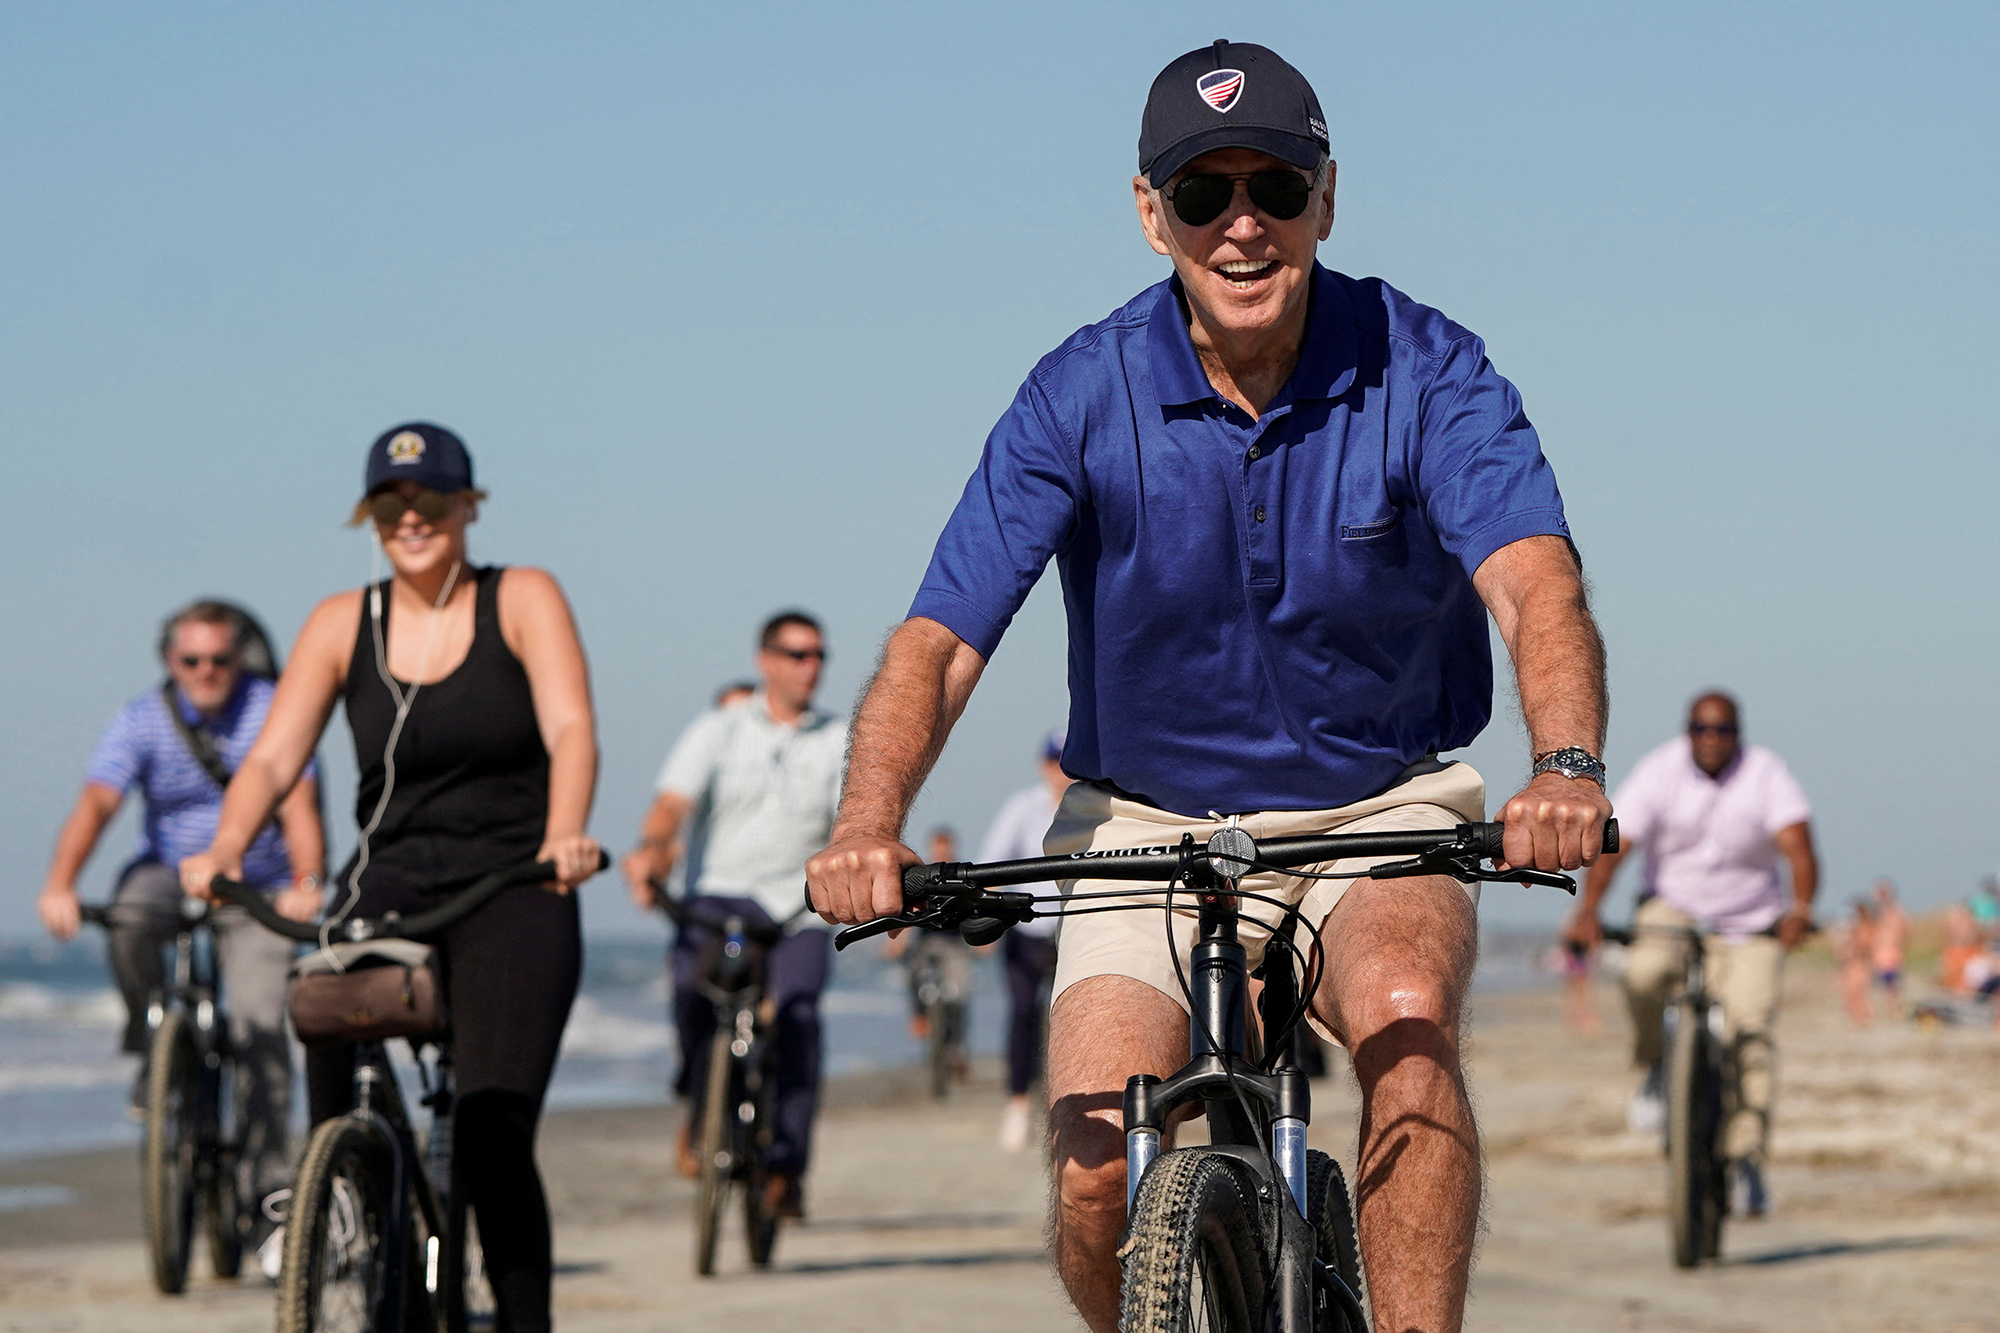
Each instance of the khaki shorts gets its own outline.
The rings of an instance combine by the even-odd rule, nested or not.
[[[1242,815],[1241,824],[1254,838],[1439,828],[1485,818],[1485,783],[1467,763],[1452,763],[1409,777],[1379,795],[1336,809],[1264,812]],[[1167,945],[1167,928],[1160,910],[1121,910],[1063,917],[1052,1000],[1077,982],[1103,974],[1140,980],[1187,1008]],[[1202,844],[1227,821],[1191,819],[1120,796],[1095,783],[1076,782],[1065,793],[1044,844],[1049,856],[1178,843],[1185,832]],[[1315,932],[1346,891],[1350,879],[1316,880],[1262,871],[1245,877],[1242,888],[1297,907],[1305,925]],[[1252,969],[1259,964],[1271,929],[1284,913],[1272,903],[1244,901],[1239,932]],[[1197,914],[1192,897],[1176,891],[1173,931],[1183,970],[1197,935]],[[1060,883],[1064,895],[1142,887],[1131,882],[1081,879]],[[1371,857],[1329,862],[1300,869],[1322,873],[1365,871],[1385,858]],[[1115,900],[1164,905],[1163,892]],[[1311,937],[1295,931],[1295,941],[1309,957]],[[1465,887],[1477,906],[1478,885]]]

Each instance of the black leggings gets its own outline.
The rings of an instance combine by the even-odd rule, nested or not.
[[[438,944],[455,1059],[454,1176],[478,1222],[488,1275],[495,1293],[500,1333],[541,1333],[550,1328],[552,1242],[547,1203],[533,1152],[543,1099],[581,972],[582,950],[577,899],[532,885],[511,888],[447,933]],[[353,1046],[329,1043],[309,1049],[306,1064],[313,1124],[352,1109]],[[370,871],[353,915],[374,917],[387,910],[420,911],[428,900],[395,877]]]

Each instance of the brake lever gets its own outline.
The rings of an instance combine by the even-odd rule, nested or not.
[[[897,929],[918,928],[937,924],[938,914],[933,908],[920,913],[907,913],[881,918],[842,930],[835,935],[834,944],[836,951],[844,950],[850,944]]]
[[[1375,879],[1409,878],[1436,875],[1447,875],[1464,883],[1490,882],[1531,884],[1561,889],[1573,895],[1577,892],[1574,879],[1565,874],[1528,869],[1494,870],[1481,865],[1476,854],[1433,854],[1372,867],[1367,875]]]

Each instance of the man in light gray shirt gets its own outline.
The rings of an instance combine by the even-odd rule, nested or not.
[[[688,905],[693,915],[715,921],[725,912],[741,912],[754,922],[783,921],[801,909],[805,859],[825,844],[838,803],[847,736],[846,723],[811,706],[826,657],[820,624],[800,611],[772,616],[760,633],[756,665],[763,685],[748,699],[704,712],[680,735],[663,766],[638,845],[622,863],[636,903],[650,912],[656,889],[674,865],[677,835],[701,852],[687,867]],[[769,1154],[771,1206],[783,1215],[798,1216],[820,1081],[821,1043],[819,1000],[830,973],[831,932],[814,923],[784,937],[768,957],[766,980],[777,1014],[778,1073],[775,1135]],[[714,1005],[696,990],[701,954],[713,931],[692,924],[679,932],[672,952],[673,1012],[683,1057],[674,1088],[694,1106],[714,1028]],[[680,1170],[692,1176],[700,1168],[692,1149],[696,1110],[692,1109],[680,1145]]]

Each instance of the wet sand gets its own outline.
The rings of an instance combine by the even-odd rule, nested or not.
[[[1600,992],[1606,1035],[1587,1039],[1563,1032],[1553,991],[1478,997],[1470,1052],[1489,1158],[1487,1225],[1467,1327],[1484,1331],[1682,1330],[1957,1333],[2000,1329],[2000,1033],[1894,1025],[1854,1032],[1840,1015],[1826,970],[1794,967],[1781,1039],[1782,1076],[1771,1219],[1728,1229],[1722,1265],[1684,1274],[1668,1264],[1658,1140],[1625,1132],[1623,1106],[1632,1084],[1615,994]],[[849,1078],[830,1090],[808,1202],[812,1220],[783,1234],[773,1271],[752,1273],[732,1231],[718,1278],[691,1276],[691,1185],[671,1172],[672,1111],[661,1107],[564,1113],[549,1118],[542,1155],[558,1226],[557,1323],[575,1333],[634,1330],[1075,1330],[1043,1255],[1045,1185],[1039,1161],[995,1146],[999,1094],[990,1068],[943,1107],[924,1099],[914,1074]],[[195,1281],[185,1298],[154,1295],[139,1242],[134,1154],[123,1150],[0,1165],[0,1330],[266,1330],[272,1322],[271,1290],[260,1282]],[[1354,1096],[1343,1079],[1317,1088],[1315,1140],[1351,1159]]]

